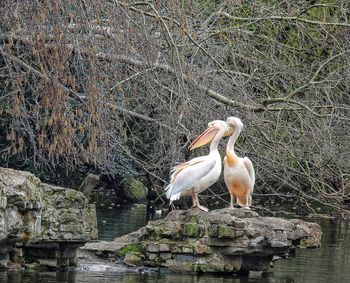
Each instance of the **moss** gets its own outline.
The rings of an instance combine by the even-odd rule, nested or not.
[[[218,235],[218,226],[214,225],[210,226],[208,228],[208,236],[211,237],[217,237]]]
[[[189,222],[194,223],[199,223],[199,220],[197,215],[192,215],[190,218]]]
[[[200,233],[200,228],[199,224],[190,222],[188,224],[187,222],[184,226],[183,234],[190,237],[198,237]]]
[[[116,254],[117,257],[123,257],[127,254],[143,254],[145,250],[145,248],[142,244],[138,243],[136,244],[130,244],[125,246],[117,251]]]
[[[224,271],[224,266],[216,262],[212,263],[207,262],[209,263],[192,263],[191,266],[192,271],[194,271],[200,273],[216,272],[220,272]]]
[[[183,247],[188,248],[194,250],[195,249],[197,245],[195,241],[190,241],[192,240],[189,241],[183,245],[185,246]]]
[[[218,237],[221,238],[234,238],[235,236],[235,231],[233,227],[223,226],[219,226],[218,233]]]
[[[200,273],[205,273],[209,271],[209,266],[206,264],[199,264],[197,263],[192,265],[192,270]]]
[[[320,243],[318,238],[310,236],[300,240],[300,243],[298,245],[299,248],[313,248],[320,247]]]
[[[138,180],[134,179],[136,178],[127,178],[123,183],[123,187],[125,195],[127,198],[133,201],[138,201],[146,199],[148,191],[148,190],[144,185],[143,183]]]

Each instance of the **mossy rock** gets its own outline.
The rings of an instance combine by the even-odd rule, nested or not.
[[[218,227],[218,237],[221,238],[234,238],[235,236],[235,229],[232,227],[224,226],[226,225],[222,225]]]
[[[125,264],[132,267],[136,267],[142,265],[142,262],[144,258],[144,255],[141,253],[127,253],[124,258],[123,260],[124,264]]]
[[[208,227],[208,236],[211,237],[218,237],[218,226],[214,225],[212,225]]]
[[[125,257],[126,254],[140,254],[144,253],[145,249],[144,245],[143,245],[139,243],[134,243],[136,244],[129,244],[123,247],[116,252],[116,256],[119,257]]]
[[[122,184],[123,193],[126,199],[127,199],[134,202],[145,200],[147,198],[148,190],[146,186],[140,181],[134,178],[130,177],[130,178],[125,179],[123,183]]]
[[[183,234],[190,237],[199,237],[200,232],[200,228],[199,224],[191,222],[184,224]]]

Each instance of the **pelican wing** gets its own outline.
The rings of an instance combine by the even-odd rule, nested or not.
[[[250,178],[252,182],[252,183],[254,189],[255,179],[255,173],[253,165],[251,161],[248,157],[244,157],[243,162],[248,171]]]
[[[199,162],[202,162],[203,160],[206,156],[201,156],[192,159],[186,162],[184,162],[175,166],[171,169],[172,174],[173,177],[174,173],[178,173],[183,169],[191,165],[193,165]]]
[[[170,184],[166,188],[166,195],[168,199],[172,202],[172,201],[180,198],[181,193],[187,190],[192,188],[195,183],[206,175],[212,170],[215,165],[215,160],[211,159],[207,156],[202,157],[198,157],[193,159],[189,161],[178,165],[173,168],[171,178]]]

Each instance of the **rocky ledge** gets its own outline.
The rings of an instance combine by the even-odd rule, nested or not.
[[[284,258],[294,254],[295,247],[314,248],[320,246],[322,232],[320,226],[317,224],[295,219],[289,220],[271,217],[262,217],[250,210],[242,209],[225,209],[215,210],[207,213],[194,209],[185,211],[179,210],[173,211],[164,219],[151,222],[137,231],[116,239],[110,242],[89,243],[79,250],[83,258],[88,258],[87,253],[93,254],[106,259],[110,262],[123,262],[126,266],[141,267],[159,267],[177,271],[194,272],[224,272],[237,273],[251,271],[264,271],[268,269],[275,258]]]
[[[76,251],[78,247],[83,246],[86,242],[97,239],[96,214],[94,205],[90,205],[82,193],[74,190],[49,185],[43,183],[31,173],[4,168],[0,168],[0,268],[21,268],[44,267],[51,268],[71,266],[75,266]]]

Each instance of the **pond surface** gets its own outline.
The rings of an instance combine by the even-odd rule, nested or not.
[[[249,277],[210,275],[179,274],[167,272],[145,274],[139,273],[114,273],[110,272],[100,273],[73,271],[63,272],[29,272],[25,271],[7,272],[0,272],[0,283],[73,283],[83,283],[104,282],[113,283],[117,282],[134,283],[142,282],[183,283],[199,283],[220,282],[225,283],[229,282],[236,283],[252,282],[265,283],[273,283],[277,282],[288,283],[296,282],[319,283],[327,282],[335,283],[350,282],[350,228],[348,222],[333,221],[328,219],[319,221],[323,230],[322,247],[317,249],[297,249],[296,257],[275,262],[274,267],[267,272],[251,272]],[[108,240],[133,231],[144,225],[146,221],[146,205],[130,205],[122,204],[118,206],[113,203],[113,192],[108,195],[95,194],[92,200],[97,206],[98,226],[100,239]]]

